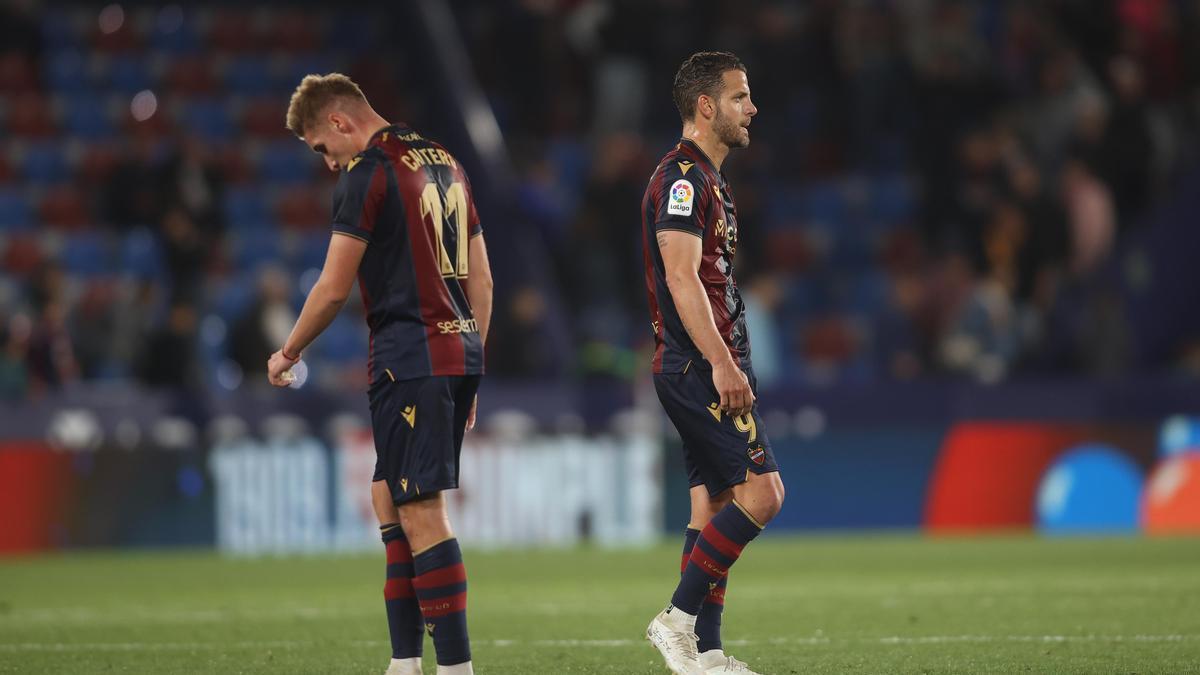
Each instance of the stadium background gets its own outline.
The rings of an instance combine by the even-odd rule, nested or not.
[[[0,555],[120,547],[202,546],[239,554],[376,550],[365,484],[373,458],[365,420],[365,324],[356,298],[305,355],[311,378],[300,390],[269,389],[261,365],[284,338],[324,258],[333,175],[282,126],[289,93],[306,72],[348,72],[380,112],[442,141],[470,170],[492,253],[497,299],[478,429],[467,442],[464,486],[451,505],[468,548],[650,544],[683,529],[687,508],[677,444],[652,395],[637,204],[654,163],[679,134],[669,86],[681,58],[702,47],[733,50],[746,62],[757,107],[751,146],[725,163],[740,209],[739,283],[745,295],[764,412],[789,493],[771,534],[810,530],[1013,531],[1116,533],[1200,532],[1200,231],[1194,220],[1200,208],[1200,4],[1180,1],[621,2],[617,1],[425,2],[373,6],[8,3],[0,14]]]

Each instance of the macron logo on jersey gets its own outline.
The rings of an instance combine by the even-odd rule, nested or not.
[[[687,180],[681,179],[674,182],[671,187],[669,193],[669,202],[667,212],[672,215],[690,216],[692,212],[695,192],[693,185]]]

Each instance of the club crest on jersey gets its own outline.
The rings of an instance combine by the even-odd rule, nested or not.
[[[668,214],[686,216],[690,216],[692,212],[694,196],[695,191],[692,185],[688,180],[681,179],[674,182],[670,188],[669,195]]]
[[[761,446],[749,448],[748,453],[749,458],[756,464],[762,466],[765,460],[765,449]]]

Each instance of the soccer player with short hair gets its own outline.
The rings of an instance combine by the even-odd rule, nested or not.
[[[756,404],[756,381],[751,365],[744,304],[734,279],[732,265],[738,239],[737,213],[730,187],[719,169],[732,148],[749,146],[748,127],[757,110],[751,100],[745,65],[732,53],[699,52],[686,59],[675,76],[673,96],[683,122],[682,140],[659,163],[649,182],[642,205],[645,276],[656,346],[653,364],[655,389],[670,419],[680,433],[689,474],[691,515],[685,540],[681,578],[668,607],[651,621],[646,634],[674,673],[685,675],[709,673],[753,673],[746,664],[723,654],[720,627],[728,571],[746,546],[781,509],[785,489]]]
[[[442,492],[458,487],[460,453],[464,432],[474,426],[476,394],[484,367],[484,348],[492,308],[492,278],[469,181],[460,163],[441,146],[403,124],[390,124],[371,107],[358,85],[343,74],[307,75],[292,94],[286,127],[322,157],[330,171],[341,172],[334,194],[332,234],[324,267],[283,347],[269,358],[268,380],[283,387],[302,352],[335,318],[357,277],[370,331],[368,394],[377,459],[371,494],[386,550],[387,574],[384,595],[393,652],[387,675],[419,675],[425,630],[432,636],[440,675],[473,673],[466,619],[466,575],[459,546],[451,529]]]

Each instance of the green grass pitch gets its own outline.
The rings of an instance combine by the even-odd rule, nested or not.
[[[724,626],[727,649],[763,674],[1029,673],[1200,673],[1200,539],[1039,539],[1032,536],[932,539],[909,535],[764,537],[750,547],[731,575]],[[155,553],[91,553],[0,559],[0,673],[383,673],[389,654],[382,603],[383,551],[371,556],[233,560],[205,552]],[[667,673],[642,634],[647,622],[667,601],[677,575],[678,547],[674,541],[648,550],[465,551],[469,577],[469,618],[477,672],[482,674]],[[434,673],[432,645],[427,641],[426,673]]]

